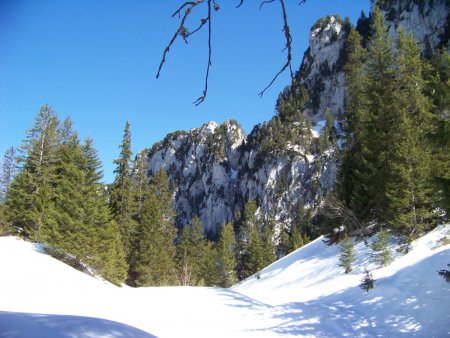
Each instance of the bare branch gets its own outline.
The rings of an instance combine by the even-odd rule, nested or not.
[[[280,74],[281,74],[289,67],[290,74],[292,82],[294,80],[294,76],[291,63],[292,57],[292,53],[291,49],[292,39],[290,32],[290,28],[288,24],[284,0],[279,0],[282,8],[284,26],[283,30],[285,34],[286,44],[285,49],[287,49],[287,60],[285,64],[281,69],[274,77],[269,84],[269,85],[264,88],[259,94],[260,97],[262,97],[267,89],[274,83]],[[260,8],[261,8],[263,4],[272,2],[275,0],[267,0],[262,2]]]
[[[161,62],[159,66],[156,78],[159,78],[163,65],[166,60],[166,56],[170,49],[170,48],[180,34],[187,43],[186,37],[187,39],[188,33],[184,25],[186,19],[189,15],[194,7],[203,2],[205,0],[199,0],[191,2],[186,2],[182,5],[180,7],[172,16],[173,17],[180,13],[184,7],[189,6],[186,10],[182,18],[179,26],[169,43],[164,50]]]
[[[210,66],[212,65],[211,60],[212,49],[211,44],[211,0],[208,0],[208,61],[205,79],[205,85],[203,93],[194,103],[197,106],[202,103],[205,99],[207,95]]]
[[[274,2],[276,0],[266,0],[264,1],[260,4],[259,9],[260,9],[260,11],[263,6],[265,4]]]

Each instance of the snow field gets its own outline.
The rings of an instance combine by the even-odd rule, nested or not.
[[[0,237],[0,337],[16,338],[29,337],[273,337],[303,336],[308,337],[444,337],[450,335],[450,306],[448,302],[450,287],[436,272],[446,268],[450,260],[450,245],[442,240],[450,237],[450,225],[440,227],[413,243],[413,250],[406,255],[396,254],[393,264],[379,269],[369,262],[368,254],[370,250],[362,241],[355,244],[355,258],[354,271],[346,276],[338,265],[339,245],[326,246],[321,237],[262,270],[259,279],[253,276],[230,289],[186,287],[143,288],[117,287],[105,281],[88,276],[46,255],[40,246],[12,237]],[[359,285],[365,267],[371,270],[376,281],[375,289],[366,294]],[[394,240],[390,250],[395,251]]]

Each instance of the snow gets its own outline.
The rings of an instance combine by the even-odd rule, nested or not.
[[[379,269],[369,263],[367,253],[371,250],[362,242],[355,242],[356,259],[353,273],[345,276],[338,264],[339,245],[326,246],[321,237],[262,270],[259,279],[253,276],[230,289],[187,287],[142,288],[118,287],[75,270],[45,254],[40,246],[12,237],[0,237],[0,337],[171,337],[291,337],[295,336],[316,337],[370,337],[375,336],[404,337],[441,337],[450,335],[450,306],[448,300],[450,285],[437,275],[438,270],[447,268],[449,262],[450,244],[444,245],[450,236],[450,225],[440,227],[413,243],[413,250],[405,255],[396,254],[393,264]],[[376,288],[367,293],[358,286],[365,267],[371,269],[376,280]],[[391,250],[395,252],[395,241],[391,240]]]
[[[319,121],[318,121],[312,126],[311,131],[314,138],[318,138],[320,135],[321,130],[322,130],[326,123],[326,120],[321,120]]]

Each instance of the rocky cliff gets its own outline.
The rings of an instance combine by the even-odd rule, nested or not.
[[[165,169],[174,188],[174,206],[177,213],[177,225],[182,226],[190,221],[194,215],[199,216],[206,231],[214,239],[223,223],[234,220],[247,201],[256,200],[259,207],[257,213],[260,219],[270,219],[276,224],[278,233],[283,227],[289,228],[296,212],[296,205],[300,204],[312,216],[334,184],[338,161],[340,128],[337,122],[344,112],[345,83],[342,67],[345,61],[344,46],[351,24],[334,15],[321,19],[311,28],[309,46],[293,83],[280,94],[277,104],[278,114],[272,120],[256,126],[248,136],[236,121],[226,121],[221,124],[210,122],[187,132],[182,131],[169,134],[162,142],[156,143],[146,155],[149,165],[149,176],[154,175],[161,167]],[[400,26],[411,33],[422,43],[424,51],[433,51],[443,46],[448,48],[449,28],[449,0],[422,1],[416,0],[385,1],[378,1],[392,35],[396,35]],[[360,30],[369,20],[362,17]]]

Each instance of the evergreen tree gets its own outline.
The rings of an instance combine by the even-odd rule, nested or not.
[[[0,203],[3,203],[6,197],[6,194],[11,183],[16,173],[16,147],[9,147],[5,153],[3,160],[1,164],[0,183]]]
[[[346,274],[350,273],[352,270],[352,266],[354,259],[354,254],[353,250],[354,248],[354,244],[350,241],[349,237],[346,236],[341,243],[340,251],[341,251],[339,259],[340,263],[338,265],[344,268]]]
[[[132,154],[131,147],[131,135],[129,122],[127,121],[125,125],[123,137],[121,145],[119,147],[121,150],[119,158],[114,161],[116,168],[114,172],[116,176],[114,181],[110,188],[111,199],[110,197],[111,208],[114,218],[118,225],[120,230],[121,238],[124,248],[126,254],[127,260],[131,260],[131,254],[133,242],[133,235],[135,232],[136,224],[133,218],[133,197],[131,165],[131,158]]]
[[[5,202],[5,218],[12,226],[21,229],[21,233],[25,236],[37,241],[43,241],[43,232],[52,221],[50,215],[52,206],[53,190],[52,182],[54,179],[54,175],[56,156],[59,140],[58,127],[59,123],[56,115],[49,105],[44,105],[35,118],[35,122],[32,128],[27,131],[27,138],[23,141],[21,149],[22,155],[19,157],[20,171],[9,187]]]
[[[239,226],[239,230],[237,238],[237,272],[238,276],[241,280],[246,278],[255,272],[253,268],[251,268],[249,248],[252,236],[253,236],[253,229],[257,227],[255,213],[256,215],[257,207],[256,201],[252,200],[247,203],[244,207],[241,218]],[[253,245],[258,245],[255,241]]]
[[[375,280],[374,280],[371,272],[366,269],[365,268],[365,273],[361,281],[360,286],[361,288],[367,292],[368,292],[375,287]]]
[[[438,270],[438,274],[448,282],[450,283],[450,271],[448,270],[443,269],[439,271]],[[447,265],[450,267],[450,264]]]
[[[267,220],[264,224],[263,229],[261,241],[262,251],[262,268],[266,267],[272,263],[276,260],[275,246],[272,239],[273,235],[274,222],[270,221],[271,220]]]
[[[379,265],[381,267],[388,265],[392,260],[391,253],[388,246],[389,234],[386,230],[380,230],[377,234],[375,240],[371,243],[370,248],[374,251],[371,255],[371,259],[374,263]]]
[[[364,172],[364,161],[363,154],[365,153],[364,140],[366,138],[364,125],[366,118],[366,110],[367,106],[366,95],[367,78],[365,74],[364,67],[367,57],[367,52],[362,46],[362,38],[353,27],[349,34],[345,44],[345,50],[348,60],[344,67],[345,77],[345,111],[346,111],[344,124],[345,138],[346,145],[343,150],[342,161],[338,174],[337,181],[337,190],[339,198],[349,207],[356,211],[362,212],[366,203],[366,192],[362,184],[360,179]]]
[[[83,223],[89,227],[90,239],[90,249],[88,252],[92,266],[105,278],[114,283],[119,284],[125,280],[127,273],[127,265],[124,248],[120,238],[120,232],[117,224],[113,219],[103,192],[104,187],[101,181],[103,177],[101,169],[101,164],[97,152],[94,147],[92,139],[87,138],[84,143],[81,150],[84,156],[84,160],[82,168],[83,174],[83,184],[81,189],[84,197],[82,202],[83,212]]]
[[[133,270],[135,274],[135,282],[136,286],[152,286],[173,285],[176,279],[175,258],[175,248],[173,243],[174,237],[168,237],[165,229],[163,215],[160,209],[160,204],[156,196],[150,194],[143,204],[138,226],[137,237],[138,242],[136,247]]]
[[[234,250],[236,245],[235,236],[232,224],[227,222],[222,228],[220,235],[219,241],[217,245],[217,264],[219,279],[219,286],[227,288],[230,287],[238,281],[237,276],[235,270],[236,265],[235,254]]]
[[[421,233],[432,220],[433,198],[430,169],[431,157],[430,149],[425,141],[425,134],[429,126],[430,102],[424,94],[424,82],[422,78],[422,62],[420,58],[420,50],[412,36],[406,36],[404,32],[400,29],[397,45],[398,57],[397,55],[398,69],[397,81],[399,89],[396,96],[397,103],[395,108],[396,116],[395,132],[392,133],[388,165],[390,175],[387,181],[385,199],[387,203],[383,221],[389,224],[391,228],[396,228],[409,235]]]

